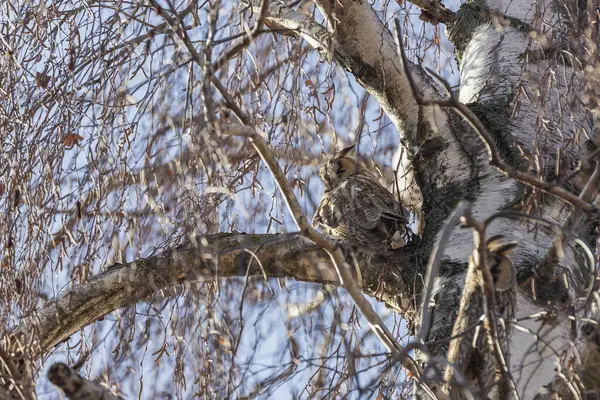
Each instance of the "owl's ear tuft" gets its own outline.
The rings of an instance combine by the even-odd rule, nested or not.
[[[345,148],[344,148],[336,153],[333,158],[335,159],[339,159],[344,157],[345,156],[355,148],[355,145],[352,145]]]
[[[505,242],[503,235],[496,235],[489,238],[487,242],[488,251],[495,252],[503,256],[509,256],[516,247],[518,247],[518,243],[513,241],[509,242]]]
[[[497,252],[497,253],[503,256],[507,256],[511,255],[514,249],[518,247],[518,243],[516,242],[507,242],[498,247],[493,250]]]

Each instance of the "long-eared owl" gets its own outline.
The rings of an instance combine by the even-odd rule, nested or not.
[[[365,164],[351,154],[354,146],[350,146],[336,153],[320,170],[320,174],[325,186],[325,191],[312,221],[313,225],[322,227],[326,234],[347,238],[357,244],[364,245],[375,251],[383,251],[403,246],[409,238],[408,219],[408,213],[385,187],[381,185],[375,175],[368,170]]]
[[[471,255],[461,302],[460,310],[453,328],[452,335],[453,339],[450,343],[448,353],[448,360],[452,366],[447,368],[444,379],[444,393],[451,393],[450,398],[455,399],[462,399],[459,388],[452,379],[453,375],[453,368],[458,369],[467,381],[468,387],[475,399],[498,399],[496,366],[487,333],[483,326],[483,298],[484,294],[482,274]],[[492,236],[487,242],[488,254],[488,265],[494,281],[495,297],[495,310],[497,333],[497,339],[507,365],[509,361],[509,341],[511,330],[511,322],[514,318],[516,307],[517,286],[516,277],[516,269],[509,256],[518,243],[503,241],[503,236]]]

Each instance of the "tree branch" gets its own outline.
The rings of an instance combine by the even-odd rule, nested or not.
[[[516,387],[508,369],[508,364],[499,341],[497,322],[495,312],[496,304],[494,279],[488,263],[488,252],[486,234],[486,225],[478,221],[468,212],[463,219],[464,226],[470,227],[473,231],[475,247],[474,258],[479,273],[481,273],[482,278],[484,299],[483,304],[484,316],[484,325],[488,339],[488,344],[494,360],[497,372],[500,376],[498,387],[501,398],[518,398]],[[502,340],[509,340],[506,337]]]
[[[440,22],[446,23],[453,22],[456,16],[455,12],[452,11],[445,7],[445,5],[439,0],[412,0],[409,2],[421,9],[422,12],[420,16],[421,20],[429,22],[434,25],[436,25]]]
[[[430,303],[433,290],[439,271],[441,261],[444,254],[444,250],[450,238],[452,232],[455,227],[461,223],[461,218],[467,214],[471,204],[463,200],[459,204],[447,219],[435,244],[430,256],[425,277],[425,287],[422,293],[420,328],[415,340],[420,343],[424,343],[428,336],[431,324],[431,319],[432,307]]]
[[[62,363],[56,363],[51,366],[48,372],[48,379],[65,393],[66,397],[72,400],[123,400],[123,398],[115,395],[107,388],[93,381],[83,378],[73,369]]]
[[[452,109],[467,122],[478,136],[484,145],[489,156],[489,165],[493,167],[508,178],[512,178],[521,183],[531,187],[537,188],[546,193],[551,194],[562,200],[579,208],[586,213],[599,212],[598,208],[591,202],[583,200],[576,195],[566,190],[554,183],[545,181],[536,177],[529,173],[520,171],[504,162],[496,144],[488,130],[471,109],[459,101],[451,90],[448,84],[440,77],[432,71],[427,70],[435,76],[446,88],[449,94],[449,98],[445,99],[432,99],[428,98],[421,93],[420,88],[409,70],[405,69],[412,95],[418,104],[424,106],[437,105],[443,107]],[[399,38],[401,37],[400,22],[396,18],[395,22],[398,41],[397,46],[400,57],[406,66],[407,59],[404,48]]]
[[[261,258],[261,264],[267,277],[291,277],[303,281],[336,284],[337,277],[331,266],[331,262],[327,254],[310,242],[297,235],[290,240],[271,242],[280,235],[217,234],[196,238],[181,246],[154,256],[124,264],[115,264],[85,284],[74,286],[48,302],[16,329],[40,339],[32,351],[35,358],[68,338],[71,334],[112,312],[150,295],[161,289],[186,282],[199,281],[211,281],[216,278],[245,276],[251,256],[245,249],[250,249]],[[249,274],[263,275],[254,262]]]
[[[272,6],[266,19],[269,23],[295,31],[326,59],[335,61],[352,73],[365,88],[379,103],[400,132],[404,132],[407,139],[416,141],[419,131],[425,127],[430,130],[444,131],[445,118],[435,120],[433,108],[421,110],[413,98],[401,61],[396,56],[393,37],[368,2],[360,2],[341,0],[331,3],[327,1],[316,1],[317,6],[330,22],[331,33],[312,19],[289,8]],[[429,95],[434,94],[434,87],[428,79],[421,74],[415,79],[420,91]],[[373,47],[374,37],[382,43]],[[413,70],[418,69],[410,62],[407,68]],[[421,136],[426,132],[420,132]]]

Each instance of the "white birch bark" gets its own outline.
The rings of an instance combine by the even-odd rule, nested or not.
[[[499,22],[478,26],[465,50],[461,64],[461,79],[460,100],[464,103],[494,103],[506,96],[511,96],[511,105],[519,107],[507,127],[512,140],[526,151],[535,154],[536,150],[547,159],[539,161],[543,168],[552,169],[556,161],[558,148],[573,161],[583,153],[578,144],[571,147],[565,145],[569,140],[582,143],[591,132],[591,124],[582,106],[577,107],[574,94],[569,89],[578,73],[569,67],[559,67],[551,89],[548,75],[553,67],[550,60],[534,60],[527,63],[519,61],[527,51],[547,46],[543,40],[535,42],[527,29],[503,25]],[[550,323],[544,319],[529,319],[520,323],[525,329],[517,329],[513,335],[510,361],[512,374],[523,398],[532,398],[536,391],[554,378],[557,360],[567,349],[570,339],[570,323],[565,312],[559,312],[555,320]],[[510,17],[530,25],[540,32],[547,26],[555,26],[559,17],[555,2],[546,1],[536,2],[518,0],[514,1],[487,1],[488,8],[504,15],[500,20]],[[555,233],[547,230],[538,231],[535,236],[527,231],[528,227],[504,220],[495,226],[496,230],[518,240],[521,245],[514,258],[516,263],[524,266],[539,263],[550,246]],[[479,215],[490,215],[517,198],[517,185],[493,173],[481,182],[480,194],[474,204]],[[569,277],[569,295],[572,300],[582,289],[580,266],[576,261],[572,251],[567,249],[566,256],[561,262],[564,274]],[[548,309],[531,300],[529,288],[525,287],[519,298],[517,318],[531,316]],[[566,217],[562,203],[551,201],[543,206],[542,216],[561,224]],[[551,121],[555,129],[547,130],[540,129],[540,119]],[[526,92],[529,96],[513,96],[518,91]],[[547,36],[558,32],[546,31]]]

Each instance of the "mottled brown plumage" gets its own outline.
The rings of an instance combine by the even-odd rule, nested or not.
[[[471,255],[464,287],[460,310],[453,328],[452,337],[457,337],[449,343],[448,361],[454,365],[462,374],[466,378],[468,387],[476,399],[493,399],[498,398],[496,368],[493,353],[488,342],[488,336],[483,326],[483,283],[482,274]],[[516,269],[508,256],[517,245],[515,242],[504,242],[501,236],[494,236],[488,240],[488,264],[494,280],[495,290],[495,311],[497,326],[497,337],[505,360],[508,366],[509,352],[509,340],[511,329],[511,322],[514,318],[516,307]],[[444,392],[449,393],[451,399],[463,399],[459,388],[452,379],[454,371],[450,368],[446,368]]]
[[[396,200],[386,188],[382,186],[374,175],[368,171],[365,164],[356,159],[351,153],[354,145],[340,151],[321,168],[320,175],[325,185],[325,191],[313,219],[313,225],[321,227],[329,235],[344,237],[377,251],[382,251],[403,246],[408,238],[407,218],[408,213]]]

